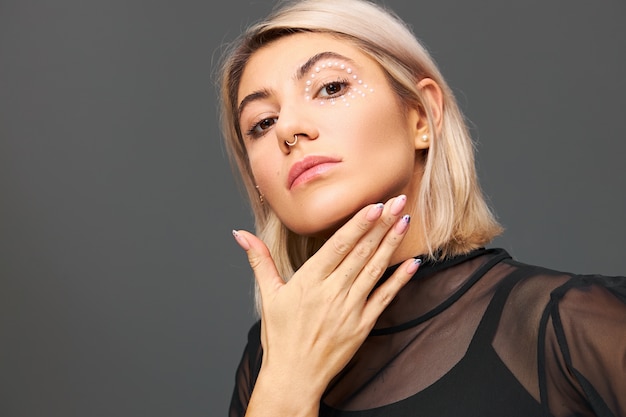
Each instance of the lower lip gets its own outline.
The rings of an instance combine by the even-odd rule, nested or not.
[[[328,162],[313,166],[302,173],[294,180],[289,189],[293,189],[296,187],[307,183],[317,178],[325,173],[334,167],[338,162]]]

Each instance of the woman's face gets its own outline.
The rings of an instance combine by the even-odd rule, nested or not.
[[[239,121],[254,178],[264,199],[288,228],[302,235],[324,235],[334,230],[361,207],[404,193],[411,199],[417,190],[422,173],[421,158],[416,157],[416,149],[428,147],[422,136],[427,130],[425,120],[418,110],[404,108],[392,90],[380,66],[348,41],[318,33],[300,33],[281,38],[255,52],[244,69],[238,92]],[[297,134],[297,143],[291,147],[285,143],[293,141]]]

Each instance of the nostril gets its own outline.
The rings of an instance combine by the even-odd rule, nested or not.
[[[296,145],[298,140],[298,136],[297,133],[294,137],[293,141],[290,142],[285,140],[284,142],[288,147],[292,147]]]

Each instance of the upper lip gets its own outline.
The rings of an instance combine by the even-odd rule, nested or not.
[[[332,162],[340,162],[339,158],[335,157],[319,155],[312,155],[304,158],[294,163],[290,168],[287,180],[287,188],[290,189],[295,180],[304,172],[309,169],[320,164]]]

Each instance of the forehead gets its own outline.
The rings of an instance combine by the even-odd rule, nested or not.
[[[259,49],[253,53],[245,66],[239,85],[238,95],[239,99],[244,95],[252,91],[263,88],[271,88],[273,83],[280,81],[290,81],[297,80],[299,72],[304,64],[316,55],[329,52],[341,55],[351,60],[359,67],[376,64],[373,60],[359,49],[350,40],[323,33],[298,33],[280,38]]]

